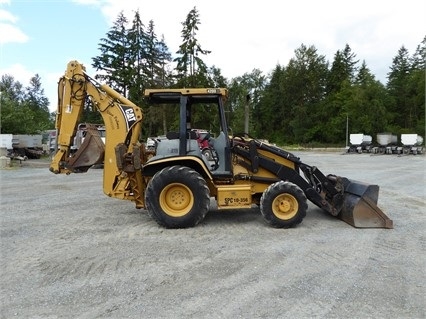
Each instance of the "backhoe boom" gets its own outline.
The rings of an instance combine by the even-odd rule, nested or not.
[[[99,84],[85,73],[85,67],[76,61],[70,61],[67,66],[65,74],[60,80],[58,86],[58,105],[56,119],[56,125],[58,140],[58,150],[51,163],[50,170],[56,174],[86,172],[89,167],[100,162],[104,164],[104,175],[103,190],[108,196],[136,201],[136,207],[144,207],[143,195],[144,181],[141,174],[139,156],[134,167],[135,153],[139,154],[140,145],[139,140],[141,129],[142,113],[140,108],[108,86]],[[105,125],[106,135],[105,150],[103,144],[95,130],[90,130],[90,125],[84,142],[80,148],[75,154],[71,155],[70,149],[77,126],[86,102],[91,102],[93,107],[100,112]],[[119,168],[117,162],[122,163]],[[123,158],[117,158],[118,154]]]

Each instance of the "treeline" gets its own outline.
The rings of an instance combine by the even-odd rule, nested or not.
[[[424,136],[425,130],[425,38],[412,57],[403,46],[398,52],[388,74],[388,81],[386,87],[376,79],[363,60],[360,64],[348,44],[343,50],[336,51],[333,62],[329,65],[324,56],[320,55],[314,46],[307,47],[303,45],[295,51],[295,57],[290,60],[287,66],[276,66],[263,90],[253,106],[253,130],[258,134],[263,134],[275,141],[283,143],[308,143],[312,142],[331,143],[339,143],[345,141],[345,131],[347,123],[351,133],[362,133],[374,136],[380,132],[405,133],[416,133]]]
[[[398,50],[389,69],[386,86],[374,78],[365,61],[359,61],[348,44],[336,52],[332,62],[327,61],[325,56],[320,54],[314,46],[303,44],[295,50],[295,55],[287,65],[277,65],[270,74],[265,74],[260,70],[256,69],[230,80],[222,76],[220,67],[206,65],[202,58],[212,52],[203,48],[196,37],[201,20],[195,6],[182,23],[181,42],[178,51],[172,55],[163,36],[158,37],[152,20],[145,26],[137,10],[132,20],[128,20],[121,11],[105,38],[100,39],[98,56],[92,58],[92,67],[96,70],[94,78],[107,84],[142,108],[145,116],[143,130],[144,136],[156,136],[177,128],[177,115],[150,108],[143,99],[142,93],[145,88],[178,87],[227,87],[229,91],[228,110],[227,114],[230,125],[235,133],[247,131],[251,135],[281,144],[298,143],[323,143],[332,144],[344,142],[347,122],[351,133],[362,133],[372,135],[382,132],[425,134],[425,70],[426,36],[411,55],[404,46]],[[25,128],[22,124],[12,125],[11,120],[18,109],[26,109],[28,93],[17,89],[20,85],[13,81],[13,77],[7,75],[2,77],[0,85],[2,109],[1,133],[29,133],[18,130]],[[209,111],[197,113],[195,120],[199,128],[209,128],[215,120]],[[41,97],[43,92],[39,84],[36,104],[52,126],[52,118],[47,109],[47,100]],[[82,121],[101,122],[101,117],[87,104]],[[247,106],[249,111],[249,124],[245,123]],[[44,125],[31,130],[44,130]]]
[[[0,84],[0,96],[1,134],[35,134],[40,133],[48,129],[54,128],[54,115],[49,113],[49,101],[44,95],[44,91],[41,85],[41,78],[37,74],[31,78],[29,86],[25,87],[18,81],[15,81],[13,76],[6,74],[1,77]]]

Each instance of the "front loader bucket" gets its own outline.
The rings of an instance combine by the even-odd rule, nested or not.
[[[338,217],[347,223],[358,228],[384,228],[393,229],[393,221],[387,217],[381,209],[377,205],[379,190],[379,185],[372,185],[357,181],[350,180],[346,178],[343,178],[344,192],[344,202],[343,207]]]

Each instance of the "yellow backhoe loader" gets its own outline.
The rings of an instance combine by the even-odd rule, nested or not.
[[[142,112],[140,108],[108,86],[100,84],[86,74],[84,66],[76,61],[71,61],[59,83],[58,105],[56,121],[58,149],[50,164],[50,171],[57,174],[83,173],[99,162],[104,162],[103,189],[107,196],[133,201],[137,208],[144,208],[158,224],[167,228],[178,228],[193,227],[203,220],[213,197],[219,210],[249,208],[255,204],[260,206],[260,212],[269,225],[280,228],[289,228],[301,223],[308,210],[307,200],[354,227],[393,228],[393,223],[377,206],[379,187],[333,175],[325,175],[316,167],[305,164],[296,156],[281,148],[245,135],[232,135],[227,125],[224,105],[228,94],[227,89],[221,88],[145,89],[144,96],[151,106],[166,109],[166,113],[179,115],[179,124],[174,132],[168,132],[165,137],[157,138],[155,151],[148,151],[141,139]],[[70,148],[86,99],[89,99],[102,116],[106,130],[106,145],[102,142],[97,129],[88,125],[86,137],[82,146],[72,155]],[[206,128],[212,135],[207,136],[214,156],[206,158],[202,153],[193,128],[198,126],[197,119],[207,112],[212,119],[210,126]]]

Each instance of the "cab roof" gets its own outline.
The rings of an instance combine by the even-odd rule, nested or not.
[[[228,95],[228,90],[224,88],[183,88],[181,89],[146,89],[144,92],[144,97],[148,99],[149,103],[157,104],[170,103],[179,103],[181,96],[189,96],[193,102],[206,103],[212,103],[217,102],[219,96],[225,101]]]

